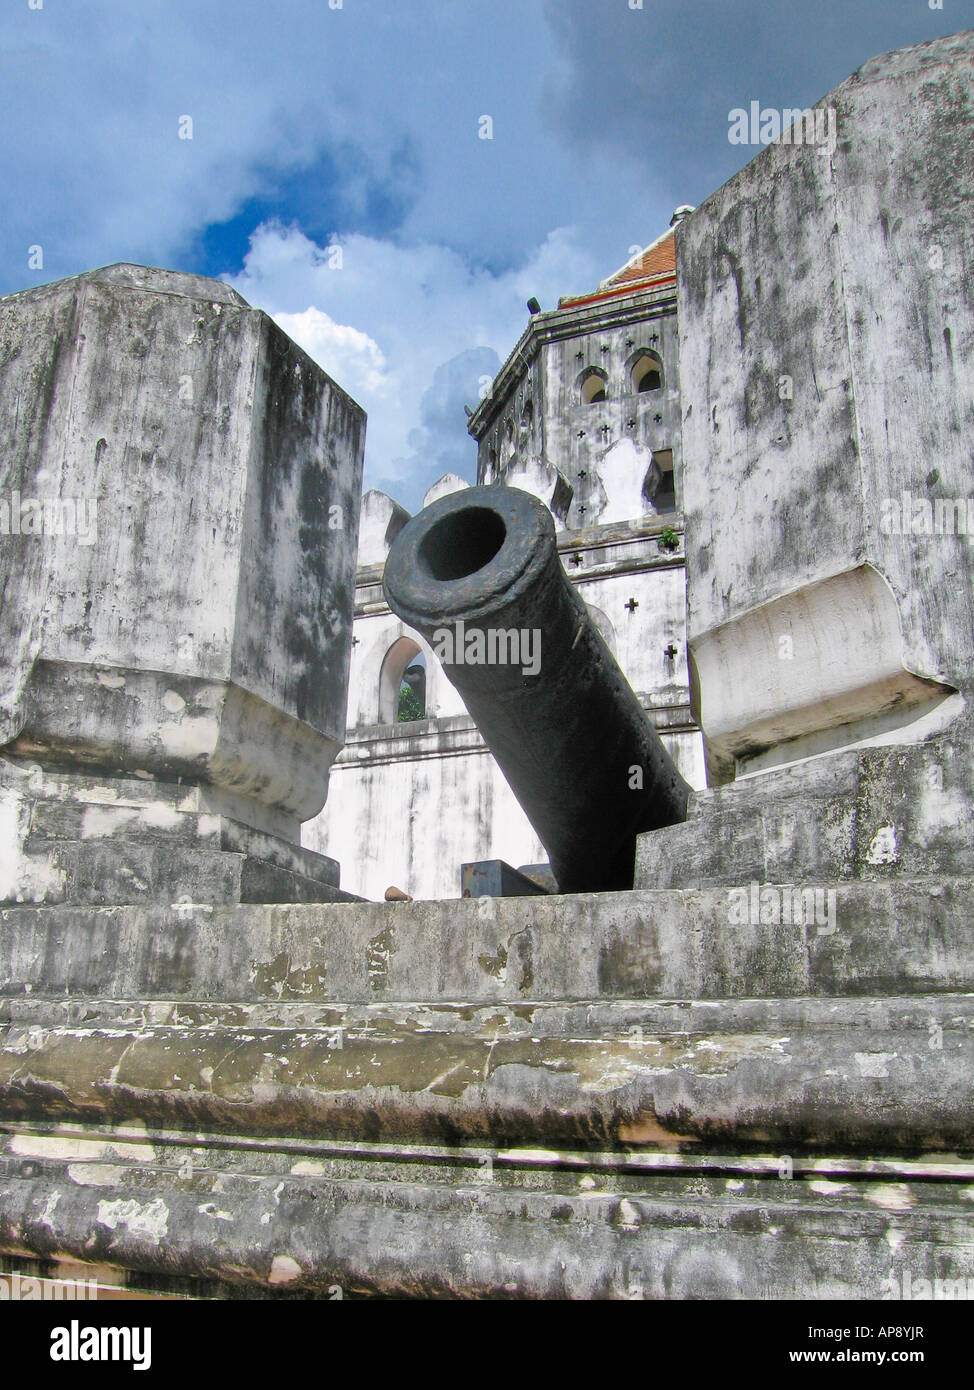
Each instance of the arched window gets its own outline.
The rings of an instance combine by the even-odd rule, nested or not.
[[[579,391],[580,399],[583,404],[593,404],[603,402],[607,399],[607,376],[605,372],[596,368],[589,368],[582,375],[579,385]]]
[[[631,371],[632,390],[637,393],[662,390],[663,380],[662,362],[658,355],[649,351],[644,351],[638,356],[633,364]]]
[[[527,400],[524,405],[521,417],[521,432],[530,438],[533,432],[534,424],[534,410],[532,400]]]
[[[383,662],[380,674],[378,722],[385,724],[414,721],[426,717],[426,659],[419,646],[412,638],[400,637],[392,644]]]
[[[505,423],[505,442],[508,458],[512,458],[515,452],[515,427],[512,419],[508,418]]]
[[[403,723],[423,719],[426,715],[426,690],[427,672],[425,656],[420,652],[404,670],[398,696],[397,721]]]

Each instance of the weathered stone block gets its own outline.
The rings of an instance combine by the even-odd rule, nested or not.
[[[919,745],[860,748],[775,769],[692,795],[687,823],[638,838],[635,881],[637,887],[678,888],[745,885],[750,882],[807,884],[824,880],[922,878],[937,875],[948,879],[974,876],[974,754],[962,729],[956,736],[946,733]]]
[[[771,145],[677,227],[690,646],[712,771],[726,779],[738,767],[781,762],[876,736],[910,743],[951,722],[974,686],[974,592],[970,580],[970,532],[935,528],[937,502],[944,513],[970,494],[970,440],[974,422],[974,277],[971,273],[970,230],[974,205],[974,31],[874,58],[821,101],[831,139]]]
[[[399,532],[409,519],[409,513],[391,498],[377,489],[371,489],[363,496],[359,529],[358,566],[380,565],[384,563],[392,544]]]
[[[272,321],[219,281],[119,264],[0,300],[0,498],[6,499],[9,534],[0,534],[0,746],[39,763],[197,783],[210,789],[211,809],[296,839],[299,822],[317,814],[326,798],[329,766],[343,742],[365,415]],[[87,534],[51,532],[26,501],[73,503],[93,522]]]

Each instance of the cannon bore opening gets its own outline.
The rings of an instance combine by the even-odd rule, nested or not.
[[[506,528],[502,517],[488,508],[474,507],[444,517],[431,527],[421,544],[419,554],[434,579],[443,582],[468,577],[486,566],[500,550],[506,538]]]

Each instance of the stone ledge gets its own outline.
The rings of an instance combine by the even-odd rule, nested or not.
[[[843,1181],[677,1173],[661,1176],[607,1174],[596,1168],[539,1172],[530,1163],[488,1167],[476,1153],[457,1153],[452,1167],[299,1159],[146,1143],[114,1146],[107,1132],[85,1152],[69,1144],[41,1146],[26,1132],[8,1137],[0,1163],[0,1249],[21,1258],[78,1260],[105,1271],[137,1272],[142,1286],[179,1294],[193,1281],[222,1281],[218,1296],[349,1297],[374,1295],[455,1298],[679,1299],[707,1297],[761,1299],[887,1299],[909,1279],[974,1279],[970,1240],[971,1188],[958,1182]]]
[[[25,846],[24,864],[43,864],[47,910],[94,910],[116,904],[131,906],[154,903],[223,901],[238,904],[358,902],[328,880],[336,875],[327,869],[334,861],[323,860],[324,876],[317,879],[249,854],[165,843],[139,842],[119,838],[81,841],[46,841],[32,838]]]
[[[872,1000],[822,999],[521,1004],[509,1010],[465,1004],[354,1006],[311,1021],[230,1005],[203,1018],[180,1005],[167,1023],[106,1017],[66,1026],[44,999],[20,1004],[17,1021],[0,1029],[0,1116],[113,1124],[142,1121],[160,1128],[252,1134],[281,1132],[354,1140],[574,1147],[616,1146],[672,1150],[818,1152],[965,1153],[974,1129],[974,995]]]
[[[290,1000],[310,1004],[411,1000],[466,999],[472,1003],[554,999],[735,998],[815,995],[866,996],[974,990],[974,885],[967,879],[896,880],[821,884],[822,892],[835,892],[835,932],[824,926],[732,923],[729,890],[634,892],[526,899],[484,899],[396,904],[218,905],[93,907],[0,907],[0,995],[39,994],[138,999]]]

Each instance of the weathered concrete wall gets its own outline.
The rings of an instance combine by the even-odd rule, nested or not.
[[[219,282],[132,266],[114,266],[0,301],[0,499],[83,499],[96,511],[95,535],[0,534],[0,742],[34,760],[208,782],[235,796],[236,813],[260,820],[260,806],[281,814],[294,834],[299,820],[317,813],[326,795],[328,768],[344,737],[351,607],[365,422],[363,412],[268,319]]]
[[[546,857],[536,835],[469,717],[433,721],[364,727],[350,731],[345,750],[332,769],[332,796],[320,816],[303,828],[304,845],[336,856],[343,865],[342,883],[347,890],[380,902],[387,887],[394,885],[418,899],[459,899],[461,863],[496,857],[516,866],[542,862]]]
[[[682,711],[689,722],[687,655],[685,632],[685,571],[679,542],[673,551],[660,551],[655,534],[629,539],[619,532],[614,540],[600,537],[592,547],[581,551],[585,563],[577,567],[568,562],[569,573],[578,579],[579,592],[590,609],[603,616],[608,626],[609,646],[633,689],[655,710],[666,708]],[[704,785],[697,778],[693,785]]]
[[[424,508],[438,498],[464,489],[470,486],[468,482],[455,473],[448,472],[436,481],[424,494],[423,503]]]
[[[190,1010],[177,1025],[138,1022],[0,1029],[0,1104],[7,1117],[28,1121],[54,1114],[73,1123],[129,1124],[140,1119],[154,1128],[251,1135],[305,1133],[324,1138],[389,1142],[569,1148],[632,1146],[710,1151],[834,1153],[955,1155],[968,1148],[974,1128],[974,1099],[969,1085],[974,1009],[969,997],[951,995],[893,1001],[885,1006],[882,1035],[866,1033],[875,1017],[861,1001],[814,1000],[725,1002],[718,1020],[713,1006],[687,1004],[678,1014],[671,1005],[529,1005],[509,1019],[492,1008],[451,1005],[342,1008],[323,1026],[262,1024],[259,1010],[239,1008],[200,1026]],[[931,1022],[939,1032],[943,1053],[930,1065]]]
[[[510,465],[504,477],[505,484],[525,491],[536,497],[546,505],[554,518],[556,530],[565,529],[572,500],[573,490],[559,469],[541,459],[538,454],[526,455],[517,455]],[[638,511],[632,515],[642,514]]]
[[[338,890],[340,866],[334,859],[305,850],[292,840],[262,831],[211,808],[209,792],[202,785],[44,769],[38,764],[2,756],[0,766],[0,902],[125,904],[142,902],[335,901],[344,897]]]
[[[974,278],[970,234],[974,205],[974,34],[968,33],[873,59],[818,104],[834,113],[835,139],[819,144],[772,144],[677,228],[691,651],[697,663],[702,718],[716,764],[728,775],[734,764],[775,747],[778,761],[807,751],[803,740],[832,728],[833,747],[875,734],[884,719],[909,740],[929,731],[907,727],[959,690],[970,694],[974,655],[974,592],[969,581],[969,536],[890,532],[890,504],[906,493],[926,503],[969,496],[974,400]],[[768,690],[791,717],[780,728],[766,727]],[[957,700],[941,716],[957,716]]]
[[[390,904],[294,905],[160,905],[0,909],[0,999],[11,1027],[100,1026],[96,1020],[167,1026],[232,1020],[234,1004],[261,1004],[251,1020],[268,1027],[338,1026],[332,1010],[405,1001],[403,1019],[413,1005],[451,1006],[447,1027],[474,1022],[468,1006],[490,1023],[493,1006],[500,1033],[521,1035],[522,1007],[571,1001],[581,1015],[590,1000],[616,1011],[613,1036],[624,1044],[644,1007],[670,1019],[676,1034],[691,1001],[697,1001],[700,1028],[718,1031],[747,1014],[728,1000],[796,1001],[795,1021],[809,998],[859,1002],[862,1052],[884,1050],[885,1001],[895,997],[909,1018],[908,1000],[970,993],[974,984],[974,942],[969,931],[974,895],[970,878],[897,878],[875,882],[820,881],[835,892],[834,931],[796,921],[742,920],[729,888]],[[10,1068],[29,1068],[31,1047]],[[828,1027],[828,1010],[819,1009],[817,1026]],[[157,1001],[146,1013],[139,1001]]]

